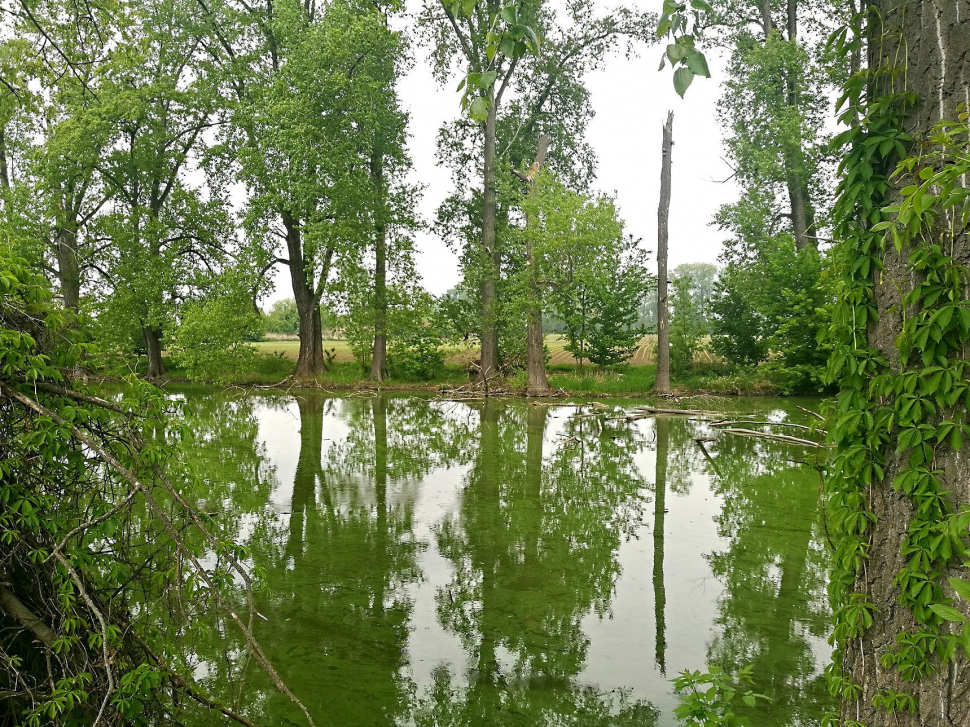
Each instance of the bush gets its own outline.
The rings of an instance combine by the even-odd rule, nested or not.
[[[188,376],[193,380],[224,382],[230,380],[235,373],[253,370],[257,355],[256,348],[245,342],[262,329],[259,317],[245,301],[236,296],[216,296],[187,304],[182,310],[181,323],[173,333],[170,351],[177,364],[185,369]]]
[[[444,364],[441,336],[435,327],[428,325],[419,325],[406,332],[403,337],[390,342],[388,346],[388,367],[392,377],[408,380],[430,380],[439,375]]]

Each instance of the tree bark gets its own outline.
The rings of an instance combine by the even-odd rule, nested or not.
[[[811,207],[808,185],[801,170],[803,166],[803,151],[800,140],[796,149],[792,149],[785,156],[785,163],[788,173],[787,185],[789,194],[792,228],[797,250],[802,250],[810,246],[817,247],[814,216]],[[787,25],[788,39],[791,44],[798,44],[798,0],[787,0]],[[787,105],[798,113],[799,104],[798,91],[798,78],[790,72],[787,79]]]
[[[148,361],[148,367],[147,376],[149,379],[162,377],[166,372],[162,360],[162,349],[161,342],[162,332],[160,329],[150,326],[142,327],[143,344],[145,348]]]
[[[771,0],[761,0],[760,4],[760,8],[762,19],[762,25],[764,32],[766,41],[774,27],[771,12]]]
[[[387,378],[387,313],[388,309],[387,294],[387,231],[382,212],[385,194],[384,179],[383,156],[379,150],[375,150],[371,159],[371,176],[375,189],[375,259],[374,308],[375,321],[374,338],[370,378],[381,383]]]
[[[868,594],[874,606],[872,626],[847,646],[843,664],[864,692],[856,702],[842,701],[842,717],[858,719],[870,727],[906,727],[970,725],[970,669],[962,647],[957,648],[956,661],[914,683],[902,680],[897,669],[884,669],[879,659],[895,646],[895,637],[917,626],[911,611],[900,605],[895,576],[909,561],[901,552],[914,514],[911,498],[891,486],[901,469],[908,466],[908,452],[897,453],[895,440],[884,451],[886,466],[883,481],[871,487],[872,510],[875,514],[867,565],[858,575],[852,590]],[[970,0],[876,0],[871,3],[874,21],[869,37],[869,68],[896,63],[906,65],[909,90],[918,93],[921,103],[906,120],[905,131],[921,141],[939,120],[957,121],[960,105],[970,103]],[[913,311],[902,302],[913,287],[924,282],[909,264],[910,248],[899,252],[889,243],[882,269],[870,273],[879,318],[868,327],[868,342],[888,360],[893,375],[908,370],[920,371],[920,366],[901,361],[896,343],[906,316]],[[940,447],[934,464],[954,509],[970,506],[970,462],[966,451]],[[871,706],[874,694],[885,689],[913,694],[920,700],[918,714],[877,710]],[[947,245],[947,252],[959,265],[970,266],[970,241],[965,233]],[[944,584],[948,576],[966,577],[966,571],[956,565],[937,579]],[[896,189],[887,195],[886,204],[896,204],[901,197]],[[954,605],[969,617],[967,603],[955,598]],[[947,231],[950,222],[942,215]],[[953,593],[944,585],[945,594]]]
[[[527,334],[527,396],[549,396],[552,392],[545,370],[545,361],[544,338],[542,327],[542,295],[541,272],[534,254],[531,237],[526,235],[526,256],[529,278],[530,309],[528,313]],[[539,140],[536,158],[525,179],[530,188],[528,194],[533,194],[535,180],[544,166],[551,138],[544,135]],[[534,221],[526,217],[526,227],[534,226]]]
[[[57,274],[64,306],[69,310],[77,311],[79,305],[80,291],[80,267],[77,252],[77,239],[76,226],[69,226],[65,224],[57,230],[55,240],[55,250],[57,262]]]
[[[484,137],[483,200],[482,241],[485,259],[482,267],[480,288],[482,321],[480,366],[476,381],[483,382],[493,377],[498,371],[499,364],[497,283],[501,267],[501,258],[496,239],[496,189],[495,166],[497,121],[494,86],[491,92],[492,104],[485,124]]]
[[[787,183],[790,202],[792,229],[797,251],[816,244],[814,237],[809,237],[808,216],[808,207],[806,197],[806,186],[800,173],[796,171],[789,171]],[[792,157],[801,156],[794,153],[786,157],[786,166],[791,170],[797,167],[799,163]]]
[[[290,277],[299,319],[299,331],[300,345],[298,359],[294,377],[299,380],[315,379],[324,369],[320,299],[314,290],[306,268],[302,246],[302,236],[298,221],[288,211],[281,214],[286,234]]]
[[[659,394],[670,394],[670,359],[668,317],[668,254],[669,232],[669,214],[672,190],[673,111],[670,111],[663,132],[663,154],[661,180],[661,193],[658,217],[658,287],[657,323],[658,329],[657,373],[654,391]]]
[[[8,168],[5,129],[0,126],[0,188],[3,192],[4,198],[6,198],[11,186]]]

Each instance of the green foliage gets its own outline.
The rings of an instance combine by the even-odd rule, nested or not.
[[[959,181],[970,169],[967,114],[938,126],[907,156],[914,140],[903,130],[905,115],[918,100],[911,92],[868,96],[864,75],[849,82],[842,101],[846,123],[864,115],[865,123],[855,123],[835,141],[845,150],[836,216],[842,246],[838,260],[841,280],[829,334],[835,344],[828,375],[842,385],[832,409],[832,438],[839,446],[825,490],[835,527],[836,567],[830,591],[835,613],[835,664],[829,671],[832,690],[850,701],[861,696],[861,687],[844,674],[842,662],[847,645],[869,627],[872,607],[866,594],[855,591],[856,574],[866,566],[874,514],[867,493],[894,468],[893,489],[909,498],[913,511],[902,546],[904,565],[894,576],[900,605],[908,609],[916,625],[895,635],[895,644],[881,655],[882,669],[895,670],[903,680],[917,682],[955,660],[958,648],[970,655],[970,628],[965,617],[967,589],[962,579],[950,578],[948,586],[962,600],[954,602],[941,582],[943,576],[966,558],[966,534],[970,512],[953,508],[939,462],[963,448],[970,426],[967,420],[970,391],[966,375],[966,346],[970,339],[970,305],[966,291],[968,273],[964,263],[949,254],[970,225],[968,194]],[[883,276],[887,257],[894,256],[915,283],[901,296],[902,324],[896,343],[899,359],[893,366],[868,337],[877,317],[874,279]],[[912,712],[918,708],[914,696],[884,691],[875,696],[872,706],[894,712]],[[900,186],[901,198],[888,205],[893,189]]]
[[[567,349],[580,361],[589,361],[602,368],[622,363],[631,356],[644,332],[639,323],[641,302],[653,282],[646,269],[645,254],[634,240],[625,237],[613,200],[603,197],[593,199],[567,189],[550,175],[540,175],[532,194],[523,201],[523,209],[531,224],[519,234],[530,242],[536,262],[536,274],[543,283],[539,288],[540,301],[532,301],[527,281],[520,284],[523,308],[532,305],[551,311],[562,325],[568,339]]]
[[[18,724],[59,726],[91,723],[99,713],[107,721],[146,724],[182,722],[185,700],[207,699],[194,679],[190,653],[184,646],[210,634],[198,614],[219,612],[245,630],[250,648],[259,650],[236,611],[245,612],[252,597],[253,578],[240,562],[249,554],[217,531],[211,519],[192,507],[193,491],[203,482],[180,462],[171,442],[179,440],[178,426],[164,415],[173,405],[161,391],[132,377],[121,394],[107,401],[77,385],[64,375],[85,362],[74,321],[53,304],[46,284],[0,247],[0,544],[0,598],[0,685],[5,689],[4,714]],[[203,567],[199,559],[215,552],[219,556]]]
[[[429,324],[418,324],[388,344],[388,366],[393,377],[408,380],[418,380],[427,381],[435,378],[440,374],[444,364],[444,355],[442,349],[442,339],[436,328]]]
[[[267,332],[288,335],[294,335],[298,333],[299,327],[299,316],[295,301],[290,298],[276,301],[265,315],[264,327]]]
[[[669,326],[669,332],[671,347],[671,361],[675,371],[687,371],[693,367],[695,356],[701,346],[702,338],[707,332],[707,326],[704,319],[704,312],[701,307],[701,293],[692,276],[688,273],[676,275],[673,280],[673,294],[671,300],[671,312]]]
[[[673,78],[675,90],[683,98],[696,76],[711,77],[706,58],[702,52],[696,48],[695,37],[706,15],[713,12],[713,6],[706,0],[689,0],[689,2],[679,2],[675,0],[664,0],[662,11],[657,26],[656,33],[658,38],[669,36],[673,42],[668,44],[660,66],[662,71],[668,60],[674,70]]]
[[[646,268],[638,261],[624,261],[619,267],[596,279],[590,287],[587,312],[588,318],[581,327],[584,331],[585,339],[578,334],[578,328],[571,331],[567,324],[567,332],[571,337],[571,345],[581,353],[580,358],[585,358],[601,369],[627,361],[635,352],[645,331],[639,324],[639,304],[646,292],[654,283]]]
[[[517,60],[529,53],[538,53],[540,44],[536,31],[519,14],[520,7],[513,3],[500,7],[480,0],[450,0],[443,3],[447,13],[453,18],[468,19],[481,18],[487,14],[487,19],[479,30],[484,53],[469,59],[471,66],[467,74],[457,88],[462,93],[461,106],[474,121],[484,123],[494,105],[495,87],[503,61]]]
[[[263,321],[253,308],[252,301],[231,292],[211,296],[182,306],[180,321],[170,338],[169,351],[176,363],[181,366],[193,381],[228,383],[232,381],[234,375],[252,368],[257,354],[255,348],[247,342],[261,338]]]
[[[829,349],[819,345],[819,336],[826,322],[826,308],[832,297],[821,254],[812,246],[797,251],[794,242],[788,235],[764,239],[745,250],[739,245],[729,246],[724,255],[727,265],[715,287],[716,292],[711,302],[712,318],[712,350],[733,362],[752,364],[768,360],[775,368],[790,369],[792,380],[801,380],[801,388],[811,390],[820,385]]]
[[[749,707],[755,707],[759,700],[768,700],[765,696],[744,688],[753,682],[750,666],[741,668],[735,677],[725,673],[719,666],[710,666],[708,672],[686,671],[672,681],[680,696],[682,704],[676,708],[675,713],[680,720],[689,727],[743,727],[750,724],[748,719],[738,715],[735,711],[738,700]]]

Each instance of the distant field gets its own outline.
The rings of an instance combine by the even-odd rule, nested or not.
[[[570,352],[565,350],[566,339],[559,334],[545,336],[546,345],[549,351],[551,365],[577,363]],[[299,340],[273,340],[260,342],[254,345],[263,353],[269,355],[281,353],[294,360],[298,357]],[[642,339],[637,350],[629,363],[640,366],[655,364],[656,345],[657,335],[650,335]],[[446,362],[456,364],[464,364],[476,359],[478,355],[478,346],[450,347]],[[326,351],[335,350],[335,361],[340,362],[350,362],[354,360],[348,343],[344,340],[325,340],[323,344]],[[697,355],[697,363],[713,363],[717,359],[707,351]]]

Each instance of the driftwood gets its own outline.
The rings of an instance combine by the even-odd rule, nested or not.
[[[724,427],[731,427],[739,425],[752,426],[767,426],[792,428],[809,432],[817,432],[823,435],[828,435],[827,431],[813,428],[808,426],[792,423],[763,422],[755,421],[721,421],[712,423],[711,426],[715,428]]]
[[[714,417],[720,420],[726,416],[725,412],[712,411],[708,410],[682,409],[662,408],[646,406],[635,407],[635,411],[651,414],[663,414],[685,416],[701,416]],[[736,414],[733,416],[746,416]]]
[[[795,405],[797,409],[814,417],[821,421],[826,421],[822,415],[818,413],[803,407]]]
[[[746,436],[784,442],[794,444],[819,448],[824,448],[829,446],[820,442],[779,434],[773,434],[746,429],[730,428],[725,428],[717,430],[726,433],[735,434],[741,436]]]

